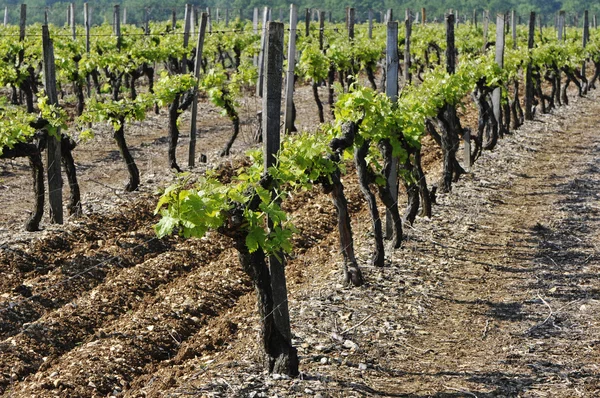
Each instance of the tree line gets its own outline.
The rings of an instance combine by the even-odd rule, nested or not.
[[[333,21],[343,21],[345,7],[354,7],[359,23],[367,19],[369,9],[374,10],[373,17],[377,20],[381,20],[383,10],[393,9],[397,18],[404,18],[404,9],[416,11],[425,8],[428,20],[440,20],[448,10],[452,9],[460,22],[472,21],[474,15],[481,21],[483,11],[488,10],[493,15],[515,9],[524,22],[531,11],[543,16],[543,23],[553,24],[555,14],[560,10],[567,11],[569,25],[580,25],[582,12],[587,9],[592,15],[600,13],[600,3],[590,0],[527,0],[523,1],[511,0],[489,0],[483,1],[467,0],[363,0],[354,3],[347,0],[303,0],[296,3],[300,10],[308,8],[330,12]],[[173,8],[182,18],[184,7],[186,3],[199,7],[212,9],[212,17],[216,19],[216,9],[220,9],[220,18],[225,19],[225,10],[230,9],[230,19],[242,17],[246,19],[252,18],[254,8],[269,7],[274,10],[273,19],[279,19],[281,14],[286,21],[290,3],[282,0],[172,0],[165,2],[158,0],[98,0],[89,3],[94,11],[92,23],[99,24],[112,21],[112,8],[116,4],[127,10],[127,22],[140,24],[144,21],[145,9],[149,9],[149,19],[159,21],[170,19]],[[70,2],[49,0],[28,0],[28,23],[44,22],[44,12],[48,11],[48,21],[57,25],[66,23],[67,7]],[[8,9],[9,22],[17,23],[19,16],[19,6],[22,0],[2,0],[0,6]],[[82,11],[84,0],[74,1],[76,8]],[[80,12],[76,14],[78,20],[83,18]],[[300,20],[305,15],[301,11]]]

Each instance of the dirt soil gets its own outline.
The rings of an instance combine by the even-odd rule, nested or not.
[[[338,250],[335,211],[327,196],[315,190],[297,195],[287,205],[301,233],[286,264],[294,345],[299,348],[301,376],[297,379],[265,374],[257,340],[258,326],[254,293],[228,240],[215,233],[199,240],[155,239],[152,229],[156,187],[173,177],[165,173],[164,125],[152,117],[133,131],[132,140],[143,174],[144,188],[137,194],[124,194],[120,189],[119,163],[107,146],[105,155],[82,157],[82,177],[95,168],[103,171],[89,174],[84,195],[87,216],[60,226],[44,225],[45,231],[33,234],[16,233],[26,215],[27,199],[17,200],[19,191],[27,197],[28,173],[23,163],[2,164],[2,194],[15,200],[0,232],[0,396],[5,397],[276,397],[386,397],[600,397],[600,257],[598,253],[600,226],[600,136],[600,99],[595,92],[587,98],[571,98],[571,105],[542,116],[504,139],[493,152],[485,152],[468,175],[462,177],[450,194],[438,196],[432,220],[418,218],[413,226],[405,226],[406,239],[401,249],[386,248],[387,264],[383,269],[368,266],[373,241],[366,207],[352,171],[343,179],[352,215],[357,251],[367,282],[362,288],[349,288],[340,284],[341,255]],[[214,113],[214,135],[205,135],[209,164],[214,164],[229,125]],[[308,100],[300,107],[301,123],[314,124],[314,105]],[[108,137],[91,145],[90,154],[111,143]],[[253,109],[247,108],[245,130],[250,135]],[[439,170],[431,166],[427,178],[434,181]],[[240,153],[249,142],[243,138],[235,149]],[[434,165],[437,155],[429,152],[429,164]]]

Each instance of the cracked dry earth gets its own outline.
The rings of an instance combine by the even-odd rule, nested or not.
[[[420,219],[405,230],[406,239],[401,249],[386,248],[388,263],[381,269],[368,266],[371,245],[370,222],[352,170],[344,179],[352,217],[357,249],[367,283],[358,289],[339,285],[340,267],[334,209],[326,196],[317,192],[302,193],[286,205],[301,232],[287,266],[292,333],[300,358],[301,378],[293,379],[263,373],[257,338],[256,299],[228,241],[215,235],[203,240],[153,239],[151,227],[155,197],[142,195],[113,214],[93,215],[63,230],[7,243],[0,254],[0,397],[7,397],[389,397],[600,397],[600,173],[600,101],[596,93],[587,98],[573,98],[571,105],[542,116],[501,140],[496,150],[483,154],[469,175],[463,176],[448,195],[439,195],[432,220]]]

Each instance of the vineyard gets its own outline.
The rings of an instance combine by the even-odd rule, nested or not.
[[[388,11],[385,23],[354,24],[354,9],[349,7],[345,24],[325,23],[324,12],[300,25],[294,5],[290,9],[290,25],[272,21],[267,8],[260,21],[216,21],[188,6],[182,20],[123,25],[116,5],[113,25],[25,25],[26,7],[21,8],[21,24],[0,26],[0,189],[6,210],[0,228],[0,396],[405,396],[409,397],[596,396],[600,390],[597,344],[598,190],[598,96],[594,89],[600,72],[600,35],[584,13],[583,28],[568,26],[561,12],[555,27],[537,26],[534,12],[527,25],[519,25],[515,14],[498,15],[496,21],[457,23],[452,13],[441,23],[414,23],[410,14],[399,24]]]

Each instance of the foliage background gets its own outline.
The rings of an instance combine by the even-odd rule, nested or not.
[[[426,7],[428,20],[441,19],[445,11],[452,9],[457,10],[460,19],[471,18],[475,10],[480,22],[482,10],[490,10],[490,15],[515,9],[525,23],[531,10],[543,15],[543,19],[546,24],[553,24],[555,14],[560,10],[565,10],[568,14],[568,23],[581,25],[583,10],[588,9],[592,15],[600,13],[600,2],[591,0],[468,0],[304,0],[296,3],[300,9],[315,8],[331,12],[334,21],[342,21],[344,17],[344,10],[348,5],[356,8],[358,21],[363,21],[367,16],[368,9],[374,9],[374,18],[379,18],[381,11],[391,8],[397,18],[404,15],[404,9],[418,10],[422,7]],[[149,7],[151,20],[168,20],[174,7],[177,11],[178,17],[182,19],[184,6],[187,2],[198,6],[225,9],[229,7],[231,18],[239,17],[241,12],[245,18],[251,19],[254,7],[270,6],[273,10],[273,19],[279,19],[280,11],[286,19],[290,2],[279,0],[170,0],[166,1],[154,0],[88,0],[92,10],[92,23],[97,24],[111,21],[113,5],[120,4],[122,8],[127,8],[127,23],[139,23],[143,22],[144,8]],[[51,0],[27,0],[28,23],[43,22],[44,12],[48,8],[49,22],[60,25],[66,22],[66,11],[68,2]],[[17,23],[21,0],[1,0],[0,5],[3,9],[8,6],[10,23]],[[77,23],[82,23],[83,0],[75,0]],[[299,12],[300,19],[304,18],[304,12]],[[223,18],[225,11],[220,11]]]

